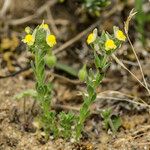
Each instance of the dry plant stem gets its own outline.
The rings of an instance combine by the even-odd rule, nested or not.
[[[69,24],[69,21],[65,19],[57,18],[59,19],[55,19],[54,22],[57,26],[58,25],[65,26]],[[37,19],[35,20],[31,20],[30,23],[39,24],[43,21],[42,19]],[[52,22],[48,19],[44,19],[45,24],[46,23],[49,24]]]
[[[31,107],[30,114],[30,115],[33,114],[34,108],[36,104],[36,102],[38,101],[34,100]]]
[[[32,15],[18,19],[13,19],[8,21],[8,24],[11,25],[19,25],[30,21],[34,19],[42,14],[46,11],[47,7],[50,7],[57,3],[57,1],[55,0],[51,0],[49,1],[48,1],[42,6]]]
[[[138,133],[145,132],[147,132],[142,134],[145,135],[147,133],[148,135],[147,130],[149,130],[150,126],[143,126],[142,129],[138,129],[138,131],[135,131],[137,132],[130,135],[125,138],[122,139],[115,142],[114,143],[115,146],[120,145],[122,143],[132,142],[132,139],[133,141],[136,137],[134,136],[138,134],[139,135],[142,135]],[[148,144],[149,146],[149,142],[145,143],[137,143],[133,142],[133,145],[137,145],[135,146],[140,145],[144,145]]]
[[[116,131],[113,124],[112,119],[111,121],[110,117],[108,121],[111,128],[114,134],[115,132],[116,134]]]
[[[26,98],[24,98],[23,103],[23,112],[24,118],[24,122],[25,124],[27,120],[26,115]]]
[[[54,20],[51,12],[50,7],[47,7],[46,12],[47,10],[47,16],[50,23],[50,25],[52,29],[52,30],[57,37],[59,37],[59,32],[57,28]]]
[[[82,81],[75,79],[77,80],[73,80],[61,75],[51,72],[51,73],[47,75],[47,81],[49,77],[52,76],[53,76],[57,78],[61,79],[61,81],[67,82],[73,84],[83,84],[83,82],[80,82]]]
[[[110,100],[120,101],[124,101],[134,104],[139,105],[143,107],[145,107],[149,109],[150,109],[150,106],[149,105],[144,103],[145,104],[137,102],[136,102],[132,100],[125,98],[119,98],[115,97],[105,96],[98,95],[97,98],[101,99]]]
[[[148,92],[149,94],[149,90],[136,76],[122,63],[113,53],[112,55],[113,59],[122,67],[126,70],[139,82]]]
[[[61,109],[69,111],[67,110],[69,110],[77,112],[80,111],[80,108],[75,106],[65,105],[57,104],[52,105],[52,108],[55,109]]]
[[[137,98],[128,94],[122,93],[118,91],[107,90],[105,91],[100,93],[101,95],[105,94],[103,95],[107,94],[108,96],[108,92],[110,94],[118,94],[116,95],[120,94],[119,95],[127,97],[131,99],[135,100],[139,101],[138,100],[142,102],[144,104],[148,106],[149,106],[145,101],[140,98]]]
[[[127,102],[140,106],[150,109],[150,106],[148,104],[142,103],[137,102],[127,98],[120,98],[108,96],[104,96],[102,93],[102,96],[100,92],[97,96],[98,99],[112,100],[110,101],[114,100],[115,101],[123,101]],[[55,104],[51,106],[53,107],[51,108],[56,109],[61,109],[69,111],[67,110],[69,110],[77,112],[81,110],[80,109],[79,107],[76,107],[68,105]],[[91,106],[91,113],[94,114],[99,114],[99,110],[98,112],[95,108],[94,111]]]
[[[106,13],[102,15],[104,17],[102,17],[96,22],[86,29],[70,40],[65,43],[59,47],[55,49],[54,50],[54,54],[56,54],[62,51],[74,43],[78,41],[89,32],[95,28],[95,27],[99,25],[102,19],[102,18],[106,19],[116,12],[117,10],[117,9],[115,6],[111,11],[106,14]]]
[[[31,120],[32,116],[34,115],[33,110],[34,112],[34,108],[35,106],[37,101],[35,100],[34,100],[31,106],[30,112],[27,118],[26,117],[26,122],[30,122],[28,121]]]
[[[141,72],[144,83],[149,94],[150,96],[150,91],[148,87],[147,83],[145,79],[142,67],[138,57],[135,50],[133,45],[129,37],[128,33],[126,33],[127,38],[131,47],[134,54],[136,58]]]
[[[4,17],[11,4],[11,1],[13,0],[5,0],[4,3],[4,4],[0,12],[0,17]]]

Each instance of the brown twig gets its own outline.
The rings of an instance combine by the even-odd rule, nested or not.
[[[51,12],[50,7],[47,7],[46,11],[47,13],[48,21],[50,22],[50,26],[52,30],[57,37],[59,37],[59,32],[56,25]]]
[[[51,76],[53,76],[60,79],[70,83],[73,84],[82,84],[84,83],[79,80],[78,79],[74,80],[73,80],[61,75],[53,73],[54,72],[52,72],[48,74],[47,77],[48,78]]]
[[[115,8],[111,10],[111,11],[106,14],[102,15],[100,19],[89,27],[77,35],[73,38],[62,45],[56,49],[54,49],[54,54],[57,54],[65,49],[74,43],[78,41],[89,32],[91,31],[99,25],[102,19],[102,18],[106,18],[105,19],[109,17],[116,12],[117,8],[115,6]]]
[[[8,21],[8,24],[11,25],[18,25],[26,23],[34,19],[42,14],[46,11],[47,7],[50,7],[57,3],[57,1],[55,0],[51,0],[49,1],[48,1],[43,5],[32,15],[18,19],[12,19]]]
[[[112,53],[112,58],[122,67],[130,73],[142,86],[149,92],[149,89],[136,77],[124,64],[113,54]]]
[[[129,37],[128,33],[126,33],[127,38],[131,46],[131,48],[135,56],[139,66],[143,80],[147,90],[150,95],[150,89],[149,91],[148,85],[144,76],[144,74],[141,64],[137,55],[134,47]]]
[[[65,19],[60,19],[62,18],[58,19],[60,18],[56,19],[55,18],[54,22],[56,25],[60,25],[65,26],[69,24],[69,21]],[[43,20],[43,19],[37,18],[36,19],[30,20],[29,24],[41,24],[41,23]],[[44,19],[44,21],[45,23],[49,24],[52,22],[48,19]]]
[[[1,7],[0,16],[2,19],[5,15],[11,4],[11,0],[5,0],[2,8]]]
[[[148,87],[148,85],[144,76],[143,70],[141,64],[137,55],[134,47],[131,41],[128,33],[129,29],[129,24],[134,15],[136,15],[137,11],[136,13],[133,8],[130,12],[128,17],[127,18],[127,19],[124,24],[124,28],[126,35],[126,36],[128,40],[132,50],[135,56],[140,69],[140,71],[142,75],[143,80],[146,88],[150,96],[150,91]]]
[[[25,125],[27,120],[26,113],[26,98],[24,98],[23,101],[23,113],[24,119],[24,123]]]

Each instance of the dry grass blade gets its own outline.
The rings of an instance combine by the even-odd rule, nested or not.
[[[132,9],[125,23],[124,24],[124,28],[126,35],[128,32],[129,28],[129,24],[131,20],[133,17],[137,12],[134,12],[134,9]]]
[[[100,19],[93,24],[89,27],[81,32],[77,35],[65,43],[63,44],[59,47],[55,49],[54,50],[54,54],[57,54],[69,47],[71,45],[78,41],[89,32],[93,30],[95,28],[101,23],[102,19],[103,17],[103,19],[107,19],[109,17],[117,11],[117,8],[116,7],[114,8],[106,14],[103,14]]]
[[[47,16],[50,23],[50,25],[54,33],[58,38],[59,36],[59,32],[56,25],[52,15],[51,11],[49,7],[48,6],[46,10],[47,12]]]
[[[140,98],[135,97],[131,95],[127,94],[117,91],[108,90],[103,92],[102,92],[98,94],[98,98],[102,98],[116,100],[125,101],[135,104],[145,107],[150,108],[150,107],[145,101]],[[115,95],[123,97],[126,97],[124,98],[110,96],[108,95]],[[140,101],[142,102],[139,102]]]
[[[112,56],[115,61],[122,67],[130,73],[142,86],[149,92],[149,89],[136,77],[137,76],[133,74],[121,61],[113,54]]]
[[[13,26],[23,24],[28,22],[38,17],[44,13],[46,11],[47,7],[50,7],[57,3],[57,1],[55,0],[50,0],[52,1],[48,1],[43,5],[39,8],[37,10],[33,15],[29,15],[29,16],[17,19],[12,19],[8,21],[8,24],[13,25]]]
[[[135,11],[134,13],[134,9],[132,9],[125,23],[124,27],[126,35],[132,50],[135,56],[139,66],[142,76],[144,83],[149,94],[150,96],[150,91],[148,87],[148,85],[144,76],[143,70],[141,64],[137,55],[134,47],[130,39],[128,32],[129,28],[129,24],[132,18],[136,13]]]

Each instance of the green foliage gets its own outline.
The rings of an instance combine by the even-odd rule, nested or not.
[[[101,114],[104,120],[103,121],[104,127],[107,131],[109,128],[111,129],[113,133],[117,133],[116,132],[119,128],[121,125],[121,118],[119,116],[113,115],[112,114],[112,110],[110,109],[105,109],[107,110],[103,110],[103,112]]]
[[[84,81],[86,79],[87,75],[86,64],[79,70],[78,76],[81,81]]]
[[[58,136],[58,128],[56,128],[57,124],[56,118],[56,114],[51,109],[52,89],[52,84],[48,82],[46,82],[45,67],[47,60],[47,59],[44,58],[48,56],[50,57],[50,59],[48,58],[48,64],[51,64],[51,66],[55,65],[56,61],[56,57],[52,54],[52,49],[51,45],[55,45],[56,41],[55,40],[55,36],[51,34],[50,33],[49,29],[47,24],[42,23],[41,25],[36,27],[32,33],[31,34],[31,30],[28,26],[25,30],[27,34],[23,40],[23,42],[27,44],[28,48],[29,51],[34,54],[35,57],[34,62],[32,60],[31,65],[35,76],[36,82],[35,87],[36,91],[31,90],[23,93],[17,96],[17,97],[21,98],[22,97],[30,94],[31,95],[37,100],[41,108],[42,112],[38,118],[40,125],[44,130],[46,134],[46,138],[48,138],[49,133],[52,132],[55,138],[56,137]]]
[[[107,32],[102,32],[101,36],[99,36],[98,37],[96,28],[91,35],[90,33],[87,39],[87,43],[93,48],[94,52],[94,58],[95,66],[95,70],[90,69],[88,72],[86,80],[86,93],[84,93],[83,97],[84,101],[79,114],[77,123],[76,128],[76,140],[78,140],[82,137],[82,133],[86,119],[89,117],[90,113],[90,107],[96,99],[97,93],[96,91],[101,82],[104,77],[106,71],[110,63],[110,60],[111,54],[119,48],[126,37],[125,36],[121,30],[118,29],[120,28],[114,27],[114,33],[115,34],[111,35]],[[119,119],[115,118],[112,122],[113,126],[113,131],[117,131],[116,130],[120,125]],[[107,119],[111,120],[109,116],[110,116],[110,112],[108,111],[109,112],[104,112],[103,116],[104,115],[106,119],[106,127],[108,124]]]
[[[48,68],[49,66],[50,68],[55,66],[57,62],[57,59],[55,55],[49,54],[48,56],[48,53],[45,57],[45,62],[47,66],[48,64]]]
[[[27,34],[23,40],[23,42],[27,44],[29,51],[34,54],[35,58],[31,63],[32,68],[34,73],[36,82],[35,86],[35,90],[28,90],[16,96],[17,99],[27,96],[31,96],[37,100],[42,112],[37,118],[39,124],[46,134],[45,138],[48,139],[51,132],[55,138],[60,137],[67,139],[74,138],[79,141],[82,136],[82,132],[84,128],[84,124],[86,120],[90,114],[90,107],[96,99],[97,93],[97,89],[105,75],[107,69],[110,64],[110,57],[112,53],[118,49],[126,38],[122,31],[118,28],[114,26],[114,34],[112,35],[106,32],[102,32],[101,36],[96,35],[98,34],[96,29],[88,36],[87,43],[93,48],[95,68],[93,69],[86,70],[86,65],[84,65],[82,69],[78,73],[80,80],[85,81],[86,85],[86,93],[83,94],[84,101],[80,110],[79,115],[76,115],[70,112],[67,113],[63,112],[56,114],[56,112],[52,110],[51,106],[52,94],[52,84],[46,81],[45,67],[46,63],[49,67],[54,67],[55,63],[57,68],[58,67],[68,71],[71,74],[76,76],[77,72],[69,67],[67,66],[61,65],[58,63],[56,65],[56,57],[52,54],[52,48],[56,43],[55,36],[51,34],[47,24],[42,23],[41,25],[36,27],[33,33],[28,26],[25,30]],[[111,118],[111,112],[103,112],[104,121],[106,126],[110,126],[114,132],[120,127],[120,121],[118,117]]]
[[[61,112],[59,115],[59,120],[60,118],[59,124],[60,122],[59,126],[60,124],[60,132],[59,130],[60,133],[59,134],[63,136],[61,137],[64,137],[66,139],[70,139],[68,138],[73,137],[73,131],[74,131],[72,127],[74,126],[75,120],[75,115],[73,113],[69,112],[70,113]]]
[[[105,7],[109,5],[110,4],[110,0],[79,0],[82,2],[85,9],[86,10],[92,15],[95,16],[99,16],[100,14],[100,10]]]
[[[47,24],[42,23],[41,25],[36,27],[32,33],[31,35],[31,31],[29,27],[25,29],[27,32],[27,34],[23,40],[23,42],[27,44],[28,48],[29,51],[34,54],[35,58],[31,63],[32,68],[35,76],[36,82],[35,87],[36,91],[34,90],[28,90],[16,96],[17,99],[27,96],[31,96],[37,100],[42,111],[42,113],[37,117],[35,122],[44,130],[46,141],[49,137],[49,134],[52,133],[54,138],[61,137],[65,137],[63,138],[68,139],[73,136],[72,135],[72,126],[74,123],[75,117],[73,113],[67,113],[61,112],[61,113],[57,115],[51,108],[52,90],[52,84],[46,81],[45,69],[45,65],[49,65],[47,66],[52,67],[57,64],[56,63],[56,59],[57,60],[56,56],[52,54],[52,45],[55,45],[56,41],[55,40],[55,36],[51,34],[50,33],[49,29]],[[61,68],[70,72],[72,72],[72,74],[78,74],[68,66],[61,65],[60,66],[58,62],[57,67]]]
[[[43,109],[44,111],[43,115],[39,117],[39,120],[40,124],[43,128],[45,133],[46,133],[46,137],[44,138],[48,139],[49,138],[49,134],[52,133],[54,138],[57,138],[59,135],[59,131],[57,122],[56,117],[57,119],[56,114],[56,113],[51,111],[47,111],[47,113],[45,108]]]
[[[29,97],[30,96],[35,99],[37,96],[37,92],[36,91],[32,89],[27,89],[29,90],[23,91],[23,92],[18,94],[14,96],[14,99],[19,99],[17,100],[24,98],[25,97]]]
[[[63,71],[64,71],[69,74],[76,77],[78,76],[78,71],[71,67],[65,64],[57,62],[55,67]]]
[[[137,30],[140,34],[139,38],[144,45],[145,42],[145,36],[144,27],[146,22],[150,22],[150,14],[144,12],[143,7],[144,2],[141,0],[135,0],[135,8],[137,12],[136,18],[137,24]]]

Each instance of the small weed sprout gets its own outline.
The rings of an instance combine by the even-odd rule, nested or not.
[[[110,109],[106,109],[102,111],[101,115],[103,119],[103,125],[106,130],[108,130],[110,128],[113,133],[117,133],[116,132],[119,128],[121,125],[121,118],[120,117],[116,115],[112,115],[112,110]]]
[[[99,86],[103,79],[107,69],[108,68],[110,64],[110,60],[111,54],[115,52],[119,47],[120,49],[121,44],[126,40],[126,36],[124,34],[118,27],[114,27],[114,33],[115,34],[111,35],[107,32],[103,31],[100,37],[97,34],[97,29],[96,29],[91,33],[89,35],[87,39],[87,44],[90,45],[93,50],[94,55],[95,69],[95,70],[90,69],[87,74],[85,67],[86,66],[83,67],[79,73],[79,78],[83,80],[83,76],[84,77],[87,89],[83,96],[84,101],[79,114],[77,123],[76,128],[76,139],[78,140],[81,138],[83,129],[84,127],[84,123],[87,118],[90,114],[90,108],[91,104],[95,101],[97,94],[97,87]],[[86,77],[85,75],[86,73]]]
[[[59,117],[60,122],[59,120],[60,125],[59,123],[60,127],[60,135],[66,139],[68,139],[72,136],[73,138],[73,131],[72,127],[74,126],[75,116],[74,114],[70,112],[66,114],[67,113],[61,112],[59,116],[60,118]]]

